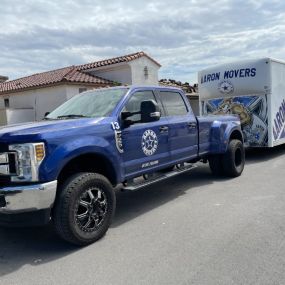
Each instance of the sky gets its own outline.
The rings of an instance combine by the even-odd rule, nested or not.
[[[265,56],[285,60],[285,0],[273,0],[269,1],[255,0],[240,1],[226,0],[207,1],[203,0],[164,0],[150,1],[118,0],[114,1],[104,0],[62,0],[58,1],[40,0],[0,0],[0,74],[14,79],[36,73],[72,65],[80,64],[123,55],[139,51],[144,51],[162,65],[159,74],[159,78],[169,78],[191,83],[197,82],[197,71],[218,64],[243,59],[256,58]]]

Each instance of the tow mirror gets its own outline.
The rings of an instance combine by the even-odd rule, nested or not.
[[[149,100],[141,102],[140,110],[141,116],[141,122],[144,123],[150,122],[157,121],[159,120],[161,116],[160,109],[156,102],[153,100]]]
[[[161,116],[160,109],[156,102],[153,100],[149,100],[145,101],[142,101],[140,106],[140,110],[136,112],[131,112],[125,111],[121,113],[121,118],[123,121],[125,127],[128,127],[136,123],[144,123],[151,122],[159,120]],[[135,115],[140,115],[141,119],[139,120],[129,120],[128,118]]]

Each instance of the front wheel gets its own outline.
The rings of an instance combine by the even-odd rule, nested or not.
[[[72,176],[61,186],[55,205],[53,213],[53,221],[57,232],[61,238],[73,244],[82,246],[90,244],[101,238],[107,231],[111,223],[115,210],[116,200],[114,191],[109,181],[102,175],[94,173],[79,173]]]
[[[223,167],[225,175],[229,176],[230,177],[235,177],[240,176],[243,171],[245,162],[245,152],[244,148],[243,143],[239,140],[234,139],[229,142],[228,148],[225,154],[223,155],[222,160]]]

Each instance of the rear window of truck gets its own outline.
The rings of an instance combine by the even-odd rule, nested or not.
[[[180,93],[176,92],[166,91],[160,91],[160,97],[168,116],[173,116],[186,115],[188,112],[187,108],[183,99]]]

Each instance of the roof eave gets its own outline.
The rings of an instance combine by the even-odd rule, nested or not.
[[[45,88],[54,87],[62,85],[81,85],[85,87],[87,86],[102,87],[115,86],[115,82],[112,86],[112,83],[93,83],[75,82],[65,81],[61,81],[59,82],[42,85],[24,88],[11,90],[7,91],[0,92],[0,96],[6,96],[11,94],[24,92],[32,90],[41,89]]]

